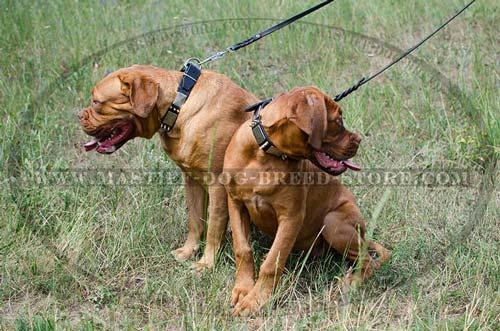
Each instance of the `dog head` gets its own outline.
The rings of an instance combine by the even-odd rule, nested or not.
[[[110,154],[116,151],[128,141],[136,137],[151,138],[159,128],[158,112],[157,105],[159,97],[159,84],[154,75],[155,68],[148,66],[134,66],[127,68],[121,69],[108,75],[97,84],[92,90],[92,99],[91,106],[79,112],[78,116],[82,127],[85,132],[95,138],[84,146],[87,151],[95,149],[100,153]]]
[[[288,93],[283,94],[278,97],[267,107],[264,125],[269,128],[270,138],[277,147],[286,154],[294,158],[307,158],[324,171],[332,175],[339,175],[349,168],[353,170],[361,170],[353,163],[349,159],[355,156],[362,138],[357,134],[351,132],[344,127],[341,109],[336,102],[316,88],[312,87],[305,88],[297,88]]]

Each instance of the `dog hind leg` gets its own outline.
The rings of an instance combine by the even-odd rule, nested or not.
[[[208,216],[208,220],[206,240],[206,246],[202,258],[197,262],[192,265],[194,269],[199,272],[213,268],[217,254],[221,246],[224,235],[226,231],[229,218],[228,209],[228,199],[226,190],[224,186],[218,183],[216,183],[208,186],[209,195]]]
[[[390,252],[382,246],[374,242],[366,242],[365,237],[366,228],[365,223],[356,204],[351,202],[347,202],[342,205],[336,210],[328,213],[324,220],[324,228],[322,234],[324,238],[329,244],[333,248],[339,253],[345,255],[349,260],[359,262],[361,259],[360,268],[357,272],[349,272],[340,283],[341,287],[345,288],[354,287],[373,275],[374,270],[379,269],[381,264],[387,261],[390,256]],[[378,256],[377,260],[369,254],[368,249],[375,250]]]

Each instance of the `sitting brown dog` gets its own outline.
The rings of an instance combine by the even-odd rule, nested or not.
[[[253,131],[260,118],[245,123],[235,133],[227,149],[224,162],[224,173],[228,178],[226,187],[229,195],[229,210],[237,269],[235,284],[232,291],[231,304],[235,306],[234,314],[246,315],[256,311],[269,300],[272,291],[280,277],[292,248],[320,251],[322,246],[328,245],[351,260],[362,259],[359,273],[348,273],[342,283],[353,285],[372,275],[373,271],[390,258],[390,252],[375,242],[365,242],[365,224],[353,195],[335,177],[327,176],[330,180],[327,185],[302,183],[294,177],[298,174],[314,173],[339,175],[348,168],[359,170],[349,159],[356,154],[360,141],[359,135],[350,132],[343,126],[341,109],[334,101],[316,88],[309,87],[295,89],[278,97],[262,110],[261,124],[274,148],[273,156],[258,147]],[[254,282],[254,263],[249,239],[250,231],[250,220],[267,235],[274,237],[272,246],[260,268],[257,283]],[[259,173],[279,175],[279,183],[269,182],[270,175],[265,183]],[[378,260],[366,253],[367,249],[374,250],[378,256]],[[258,144],[268,149],[271,143]]]
[[[199,241],[204,229],[203,211],[206,191],[208,191],[208,209],[209,213],[206,248],[202,257],[195,265],[198,269],[212,266],[228,221],[227,202],[227,194],[223,185],[216,183],[207,187],[203,180],[207,171],[216,175],[222,171],[225,150],[234,132],[250,115],[243,112],[244,108],[258,101],[256,97],[249,93],[225,76],[211,71],[203,71],[182,109],[171,132],[160,133],[163,148],[168,155],[184,172],[186,198],[188,209],[188,221],[189,233],[185,244],[180,248],[172,252],[177,259],[182,261],[192,258],[199,248]],[[96,85],[92,91],[92,106],[79,112],[80,122],[85,132],[95,138],[84,146],[88,150],[97,149],[97,152],[107,154],[113,153],[128,141],[136,137],[150,138],[159,130],[162,117],[174,100],[182,73],[177,71],[170,71],[150,66],[136,65],[111,73]]]

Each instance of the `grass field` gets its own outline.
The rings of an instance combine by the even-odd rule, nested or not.
[[[126,169],[129,174],[176,169],[161,150],[158,138],[131,141],[112,157],[83,152],[82,145],[87,140],[75,117],[75,111],[89,104],[91,88],[106,72],[140,62],[177,70],[190,55],[202,57],[243,39],[311,5],[314,1],[146,1],[2,1],[0,16],[0,104],[2,143],[0,147],[1,176],[0,207],[0,330],[193,330],[268,330],[500,330],[500,195],[497,162],[500,155],[500,70],[499,1],[477,1],[467,12],[401,64],[341,102],[348,127],[362,134],[364,139],[355,161],[367,169],[410,170],[450,173],[452,168],[472,175],[467,185],[355,185],[351,187],[366,218],[370,236],[393,250],[392,261],[350,296],[348,304],[340,304],[334,282],[349,266],[332,253],[321,259],[307,260],[300,252],[293,254],[273,303],[254,319],[231,318],[229,303],[235,268],[229,234],[214,271],[198,276],[189,271],[189,263],[176,263],[169,252],[183,242],[187,230],[183,188],[179,179],[173,184],[119,185],[89,183],[96,169]],[[408,48],[464,4],[460,1],[339,0],[306,19],[210,66],[227,75],[260,97],[270,97],[295,86],[316,85],[332,96],[389,61],[399,50]],[[269,240],[255,232],[253,243],[256,257],[262,257],[270,246]],[[71,180],[67,170],[88,169],[84,182]]]

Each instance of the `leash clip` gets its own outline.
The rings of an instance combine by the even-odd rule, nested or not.
[[[200,62],[200,61],[198,62],[200,66],[206,63],[214,61],[219,59],[225,56],[228,52],[232,52],[229,48],[223,51],[220,51],[207,58]]]

